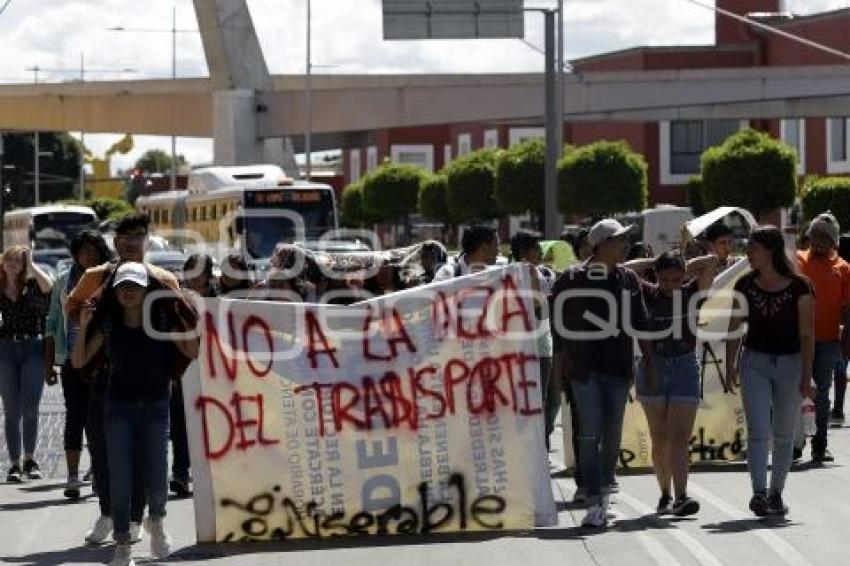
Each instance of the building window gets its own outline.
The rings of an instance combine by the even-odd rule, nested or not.
[[[546,135],[545,128],[511,128],[509,132],[509,141],[511,146],[512,146],[520,142],[532,139],[545,139]]]
[[[805,143],[805,119],[792,119],[790,120],[782,120],[780,124],[780,131],[782,141],[794,149],[797,156],[797,174],[801,175],[805,174],[805,162],[806,158]]]
[[[374,171],[378,166],[378,151],[376,146],[371,146],[367,148],[367,172]]]
[[[472,152],[471,134],[466,133],[458,135],[458,157],[464,156]]]
[[[452,161],[452,144],[444,144],[444,156],[443,167],[448,166]]]
[[[699,173],[701,156],[706,149],[720,144],[731,135],[748,126],[748,121],[728,120],[714,120],[708,121],[695,120],[687,121],[660,122],[660,164],[662,185],[684,185],[690,177]]]
[[[827,174],[844,173],[850,173],[850,154],[848,151],[848,140],[850,140],[850,119],[846,118],[831,118],[827,120]]]
[[[350,151],[350,175],[349,182],[355,182],[359,180],[361,176],[361,172],[360,149],[358,148]]]
[[[496,129],[492,129],[484,131],[484,148],[499,148],[499,131]]]
[[[400,144],[391,146],[391,158],[394,163],[415,165],[421,167],[430,173],[434,171],[434,149],[432,145],[410,145]]]

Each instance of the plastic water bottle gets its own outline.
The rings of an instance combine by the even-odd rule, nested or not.
[[[803,402],[801,407],[803,424],[803,429],[806,436],[810,437],[814,435],[816,431],[816,408],[814,403],[811,399],[807,398]]]

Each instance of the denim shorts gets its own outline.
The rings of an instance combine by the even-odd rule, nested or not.
[[[669,402],[698,404],[700,400],[700,383],[699,364],[695,353],[689,353],[683,356],[673,357],[653,356],[653,364],[656,370],[657,382],[655,389],[651,389],[647,379],[645,365],[642,359],[638,366],[636,382],[637,399],[643,403],[665,403]]]

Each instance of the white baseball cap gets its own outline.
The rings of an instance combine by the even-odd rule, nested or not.
[[[142,263],[134,262],[128,262],[120,265],[117,270],[113,284],[113,287],[116,287],[122,283],[127,282],[131,282],[142,287],[147,288],[149,284],[149,278],[147,269]]]
[[[600,221],[593,225],[588,235],[588,242],[593,249],[608,240],[619,237],[629,235],[637,229],[637,225],[630,225],[625,227],[616,220],[608,218]]]

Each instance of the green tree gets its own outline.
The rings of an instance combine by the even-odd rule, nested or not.
[[[73,195],[79,180],[80,162],[80,143],[68,134],[42,132],[39,137],[40,151],[51,154],[40,157],[40,198],[42,202],[51,202],[69,198]],[[10,190],[5,203],[6,209],[17,207],[33,206],[34,200],[34,136],[30,134],[8,134],[1,134],[4,148],[3,165],[10,166],[3,170],[3,184],[8,186]]]
[[[387,222],[402,223],[404,227],[404,234],[403,239],[406,244],[410,234],[409,215],[417,210],[420,186],[427,173],[421,167],[405,164],[399,164],[387,162],[383,164],[367,176],[363,181],[363,191],[362,208],[365,215],[377,222]]]
[[[494,196],[500,211],[506,214],[520,215],[529,212],[542,216],[544,205],[545,165],[546,146],[544,141],[539,139],[531,139],[519,143],[500,153],[496,162],[496,174]]]
[[[425,219],[446,224],[450,224],[451,220],[448,206],[446,201],[446,197],[448,182],[446,175],[442,173],[439,173],[429,176],[424,179],[421,186],[418,198],[418,208],[419,212]]]
[[[807,179],[802,200],[803,210],[806,219],[811,220],[819,214],[828,211],[834,214],[843,230],[850,227],[850,178],[831,177],[813,178]]]
[[[66,199],[61,202],[68,204],[74,204],[91,207],[97,215],[99,220],[113,220],[118,219],[126,214],[134,211],[134,207],[124,200],[120,199],[106,198],[97,198],[84,200],[74,199]]]
[[[558,161],[558,208],[565,215],[601,216],[621,212],[640,210],[646,207],[648,198],[647,166],[643,156],[633,151],[626,142],[600,141],[568,152]]]
[[[703,193],[703,185],[701,177],[697,175],[690,177],[687,184],[688,194],[688,202],[694,216],[699,216],[705,214],[707,211],[705,205]]]
[[[478,220],[489,220],[495,218],[499,215],[499,209],[494,196],[496,177],[496,162],[500,152],[493,149],[480,149],[455,160],[446,168],[447,182],[446,200],[448,208],[457,222],[466,222]]]
[[[342,193],[340,201],[340,215],[342,224],[346,227],[351,228],[360,228],[365,224],[362,201],[363,199],[363,182],[360,180],[345,187]]]
[[[147,174],[170,172],[172,161],[171,154],[159,149],[152,149],[145,152],[136,162],[134,167]],[[175,160],[178,169],[187,165],[187,161],[183,155],[177,155]]]
[[[705,205],[709,210],[721,206],[737,206],[748,210],[758,217],[768,211],[781,207],[791,206],[794,201],[797,183],[796,164],[796,154],[792,148],[764,133],[749,129],[737,133],[727,139],[723,144],[706,150],[701,159],[701,173]]]

